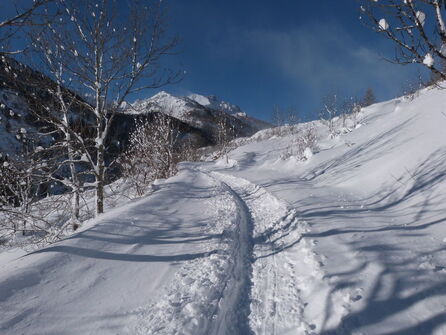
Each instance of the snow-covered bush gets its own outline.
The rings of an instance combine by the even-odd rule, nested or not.
[[[23,244],[36,243],[44,239],[52,238],[60,233],[61,224],[61,220],[48,221],[48,217],[57,210],[63,208],[63,212],[70,213],[69,206],[69,202],[64,201],[60,201],[60,197],[52,197],[50,201],[41,201],[43,196],[47,191],[46,189],[49,184],[49,180],[47,175],[43,173],[44,163],[39,156],[29,152],[25,152],[19,158],[14,159],[2,154],[0,168],[0,239],[3,244],[14,243],[20,236]]]
[[[367,90],[364,98],[360,101],[353,97],[345,98],[340,99],[336,94],[329,95],[323,99],[323,105],[319,115],[321,123],[327,126],[331,138],[333,138],[341,133],[345,133],[350,132],[352,128],[356,128],[359,122],[359,117],[362,107],[367,106],[374,102],[373,90]]]
[[[319,138],[316,130],[313,126],[307,125],[293,138],[291,145],[287,149],[281,156],[282,159],[287,159],[293,156],[302,161],[309,160],[315,152],[319,150],[318,142]]]
[[[186,140],[180,143],[180,133],[174,124],[173,119],[162,114],[155,114],[152,120],[139,120],[134,131],[131,136],[128,149],[122,154],[118,160],[122,170],[123,175],[131,184],[135,189],[139,196],[143,195],[151,182],[156,179],[163,178],[167,178],[173,175],[177,172],[176,164],[183,159],[193,160],[195,156],[192,141]]]

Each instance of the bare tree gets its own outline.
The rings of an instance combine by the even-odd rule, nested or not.
[[[274,106],[272,111],[271,120],[274,126],[279,127],[283,126],[285,122],[285,117],[283,112],[280,107],[276,106]]]
[[[180,161],[179,133],[174,124],[173,118],[160,113],[161,114],[154,114],[152,120],[142,119],[138,120],[136,127],[131,136],[128,149],[124,151],[118,161],[123,172],[124,177],[128,179],[133,187],[136,191],[138,196],[142,196],[145,192],[148,185],[154,180],[158,178],[168,178],[176,173],[176,164]]]
[[[296,131],[297,127],[293,127],[299,123],[299,116],[298,111],[294,108],[289,108],[285,111],[279,107],[275,106],[272,111],[271,119],[273,124],[275,128],[273,132],[280,136],[284,136],[287,132],[291,132]],[[281,127],[286,125],[291,127]]]
[[[419,74],[417,76],[410,79],[409,79],[403,83],[402,84],[400,95],[402,95],[407,99],[411,101],[412,100],[418,96],[419,94],[420,89],[421,89],[430,85],[430,83],[423,80],[422,76],[423,75]],[[434,83],[433,81],[431,84],[435,84],[438,80],[440,80],[433,72],[432,74],[432,78],[436,78]]]
[[[327,126],[329,130],[330,135],[333,139],[337,132],[336,125],[336,117],[339,116],[339,109],[338,98],[336,94],[331,94],[323,98],[322,107],[320,111],[320,118]]]
[[[446,2],[443,0],[382,0],[378,1],[374,0],[362,0],[360,10],[367,19],[366,24],[372,29],[394,42],[396,49],[395,56],[393,62],[400,64],[411,64],[415,63],[423,65],[436,75],[444,80],[446,77],[445,67],[441,64],[446,60],[446,26],[444,20],[444,16],[446,12]]]
[[[351,119],[353,124],[353,128],[356,128],[358,125],[359,119],[359,115],[361,111],[362,108],[360,103],[355,99],[352,99],[351,110]]]
[[[340,103],[340,108],[339,112],[342,124],[343,131],[346,131],[347,129],[347,122],[352,109],[352,99],[350,98],[344,98],[341,104]]]
[[[234,124],[232,124],[230,119],[222,112],[217,119],[217,123],[216,142],[218,150],[218,157],[224,156],[226,160],[226,163],[228,163],[228,153],[231,149],[230,142],[236,137],[235,128]]]
[[[39,170],[40,177],[64,186],[64,191],[70,192],[72,196],[71,219],[74,229],[79,225],[79,205],[81,186],[79,175],[80,171],[80,165],[87,165],[82,161],[81,148],[77,142],[73,140],[72,132],[76,132],[80,134],[78,125],[85,116],[78,112],[81,102],[80,98],[63,86],[62,79],[62,69],[60,60],[56,52],[51,59],[44,56],[48,46],[43,38],[38,42],[43,52],[39,65],[53,74],[53,81],[28,67],[15,61],[11,57],[3,56],[0,60],[0,65],[8,70],[4,72],[7,85],[13,92],[20,93],[26,106],[25,114],[34,127],[30,127],[35,147],[39,148],[38,158],[44,157],[46,161],[45,168]],[[17,134],[23,137],[25,134]]]
[[[357,98],[353,97],[348,97],[350,98],[345,98],[340,106],[340,114],[342,122],[342,126],[344,129],[344,131],[350,131],[350,128],[356,128],[358,123],[359,114],[361,111],[362,105]]]
[[[298,111],[294,108],[288,108],[286,118],[286,123],[289,125],[296,125],[298,122],[299,124],[299,115]]]
[[[39,52],[43,54],[46,67],[44,72],[58,84],[52,93],[58,102],[58,116],[52,120],[65,135],[67,142],[74,142],[81,151],[81,160],[89,164],[94,181],[91,185],[95,188],[96,200],[96,215],[104,212],[104,188],[107,172],[107,142],[112,122],[116,113],[132,95],[147,89],[160,87],[178,80],[178,73],[163,69],[160,62],[165,56],[172,53],[177,40],[168,36],[166,31],[165,14],[160,1],[144,2],[137,0],[130,0],[124,3],[116,0],[100,0],[93,2],[86,0],[53,0],[61,13],[60,19],[50,24],[36,36],[34,45]],[[81,107],[91,115],[90,126],[92,130],[94,146],[92,149],[88,140],[79,132],[72,128],[66,118],[70,111],[73,96],[62,89],[62,85],[69,85],[72,91],[82,93],[85,99]]]
[[[198,161],[200,157],[199,156],[198,149],[200,146],[200,142],[195,138],[194,138],[192,134],[186,134],[184,139],[183,137],[179,147],[178,161],[187,161],[191,162]]]
[[[25,132],[21,132],[19,137],[23,145],[20,151],[16,153],[14,158],[2,154],[0,161],[0,212],[2,216],[0,221],[1,237],[8,233],[12,235],[20,231],[24,235],[29,231],[42,230],[43,227],[38,225],[44,221],[33,216],[33,206],[42,196],[48,183],[48,181],[41,172],[46,167],[47,163],[36,148],[32,139],[28,139]]]

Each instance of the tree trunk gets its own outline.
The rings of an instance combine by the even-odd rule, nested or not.
[[[104,164],[104,147],[101,143],[98,148],[97,157],[97,164],[96,187],[96,216],[103,213],[104,211],[104,173],[105,169]]]
[[[73,195],[72,193],[71,210],[71,221],[73,226],[73,230],[76,230],[79,226],[79,212],[80,192],[79,188],[80,188],[78,176],[76,171],[76,167],[74,162],[74,157],[71,138],[70,133],[66,133],[66,137],[68,149],[68,157],[70,161],[70,169],[72,185],[72,189]]]
[[[72,195],[72,202],[71,207],[72,205],[71,212],[71,216],[72,226],[73,230],[77,230],[79,226],[80,198],[79,190],[77,184]]]

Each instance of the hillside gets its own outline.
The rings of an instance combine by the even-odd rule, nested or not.
[[[71,237],[22,257],[4,260],[0,272],[0,328],[4,334],[318,334],[380,334],[395,335],[446,334],[446,169],[445,124],[446,91],[435,88],[418,91],[413,100],[406,96],[362,109],[359,126],[331,138],[325,126],[318,121],[311,124],[319,136],[318,149],[305,153],[305,161],[293,154],[297,141],[296,129],[286,129],[280,134],[265,129],[249,139],[237,140],[240,146],[218,161],[181,164],[179,174],[166,180],[157,181],[151,194],[123,205],[92,221]]]
[[[137,120],[144,119],[150,121],[153,117],[153,113],[163,113],[173,120],[175,127],[184,135],[188,135],[194,139],[194,143],[201,147],[215,144],[214,137],[219,119],[227,119],[226,126],[234,128],[234,136],[249,136],[262,129],[270,127],[269,123],[249,117],[238,106],[219,100],[214,96],[207,97],[195,94],[188,97],[175,97],[163,91],[150,98],[136,102],[129,108],[117,114],[112,126],[113,130],[108,140],[111,155],[110,160],[115,158],[116,154],[124,150]],[[45,115],[46,110],[53,110],[56,104],[46,90],[50,87],[54,87],[55,83],[43,74],[8,57],[2,57],[0,61],[0,155],[16,156],[23,148],[24,138],[32,139],[36,142],[36,146],[47,146],[54,140],[47,136],[39,136],[42,127],[48,125],[39,120],[39,116]],[[88,102],[77,95],[78,102],[74,104],[73,112],[88,123],[91,116],[80,106]],[[86,131],[86,136],[91,136],[91,132]]]

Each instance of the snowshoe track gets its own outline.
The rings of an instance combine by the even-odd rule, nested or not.
[[[229,273],[222,297],[219,303],[219,308],[212,325],[209,334],[223,335],[226,334],[253,334],[249,326],[248,318],[250,313],[250,299],[252,264],[253,241],[252,234],[252,219],[250,211],[246,204],[240,195],[224,182],[220,181],[223,189],[231,196],[233,201],[237,208],[231,248],[230,265]]]
[[[281,334],[292,331],[301,334],[312,334],[315,327],[312,323],[306,321],[304,313],[306,304],[303,300],[299,286],[303,282],[297,273],[298,267],[294,258],[304,259],[309,265],[311,273],[316,275],[320,280],[323,276],[320,271],[320,264],[307,242],[302,239],[302,235],[307,231],[307,224],[298,220],[298,213],[263,188],[244,179],[220,173],[214,172],[210,174],[229,188],[238,208],[238,212],[245,212],[244,216],[250,218],[247,222],[250,227],[252,244],[252,266],[245,268],[245,272],[250,270],[250,281],[249,324],[251,332],[257,334]],[[300,249],[290,254],[286,252],[301,244]],[[250,334],[246,332],[234,332],[231,334]],[[233,311],[237,313],[237,306],[233,305]],[[237,222],[243,225],[243,220]]]

